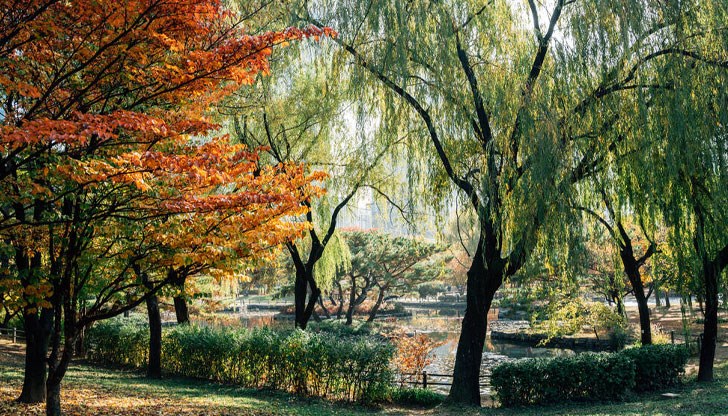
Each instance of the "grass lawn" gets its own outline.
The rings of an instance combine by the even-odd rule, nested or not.
[[[431,409],[408,409],[389,405],[377,408],[367,408],[350,404],[336,404],[316,399],[297,398],[288,394],[239,388],[190,379],[170,378],[159,380],[147,380],[139,372],[104,369],[84,363],[74,363],[64,380],[62,395],[65,414],[74,415],[420,415],[539,415],[728,415],[728,362],[723,361],[716,368],[718,381],[708,384],[698,384],[689,381],[684,386],[670,390],[681,395],[676,399],[664,399],[658,394],[631,397],[626,402],[598,404],[579,404],[511,409],[465,409],[442,406]],[[0,415],[40,415],[44,413],[43,405],[21,405],[11,402],[19,393],[22,382],[22,349],[0,340]]]

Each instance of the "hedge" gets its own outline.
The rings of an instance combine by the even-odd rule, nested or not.
[[[620,354],[627,356],[636,364],[635,385],[634,390],[638,392],[655,391],[678,384],[680,375],[684,373],[689,353],[685,347],[680,345],[671,345],[649,345],[637,348],[631,348],[623,350]]]
[[[618,353],[585,353],[570,357],[562,357],[550,359],[529,359],[501,364],[492,370],[491,384],[497,398],[503,406],[525,405],[571,401],[598,401],[620,399],[630,388],[636,392],[654,391],[677,384],[687,362],[688,352],[684,347],[675,345],[652,345],[643,347],[626,349]]]
[[[505,363],[494,368],[491,377],[491,385],[497,398],[503,406],[523,405],[549,403],[557,403],[571,400],[576,401],[594,401],[620,398],[634,385],[635,369],[634,362],[624,355],[604,353],[584,353],[570,357],[561,357],[550,359],[531,359]]]
[[[389,364],[393,353],[393,347],[385,340],[371,336],[340,336],[324,332],[309,332],[299,331],[279,332],[264,328],[250,330],[210,328],[191,325],[182,325],[164,329],[162,344],[162,368],[166,373],[241,385],[245,387],[278,389],[300,394],[342,400],[367,402],[380,399],[388,393],[392,378]],[[96,324],[89,332],[88,341],[89,358],[96,361],[140,368],[146,365],[148,342],[148,327],[127,323],[120,318]]]

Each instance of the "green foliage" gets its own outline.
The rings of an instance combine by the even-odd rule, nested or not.
[[[428,297],[432,297],[444,292],[446,290],[442,284],[430,283],[425,283],[417,286],[417,292],[420,298],[423,299]]]
[[[429,407],[434,407],[444,402],[445,398],[443,394],[422,388],[396,388],[391,391],[391,401],[396,404],[403,405]]]
[[[147,323],[140,318],[113,318],[95,323],[87,332],[86,339],[87,344],[94,347],[88,351],[88,358],[98,362],[138,368],[145,366],[148,358],[149,332]]]
[[[589,327],[598,337],[600,332],[605,332],[617,343],[622,343],[626,337],[627,323],[624,318],[606,305],[599,302],[587,302],[580,297],[563,299],[550,303],[547,312],[547,319],[537,324],[536,328],[543,331],[550,337],[569,335],[579,332],[585,327]]]
[[[680,375],[684,373],[687,360],[689,356],[689,352],[685,347],[678,345],[648,345],[637,348],[632,348],[626,349],[620,353],[629,358],[635,363],[636,367],[635,385],[634,390],[638,392],[653,391],[678,384]]]
[[[550,359],[531,359],[501,364],[493,369],[491,383],[496,396],[502,405],[507,406],[565,402],[566,401],[589,401],[612,400],[621,398],[635,384],[635,364],[627,356],[607,353],[585,353],[570,357],[561,357]]]
[[[162,367],[165,372],[185,376],[241,385],[245,387],[278,389],[305,395],[341,400],[369,402],[382,399],[387,395],[392,376],[389,365],[393,352],[392,346],[381,338],[369,336],[348,336],[324,331],[312,332],[295,331],[279,332],[266,328],[250,330],[224,329],[183,325],[164,331],[162,347]],[[110,320],[102,325],[97,325],[89,333],[88,344],[92,359],[110,363],[141,367],[145,366],[148,341],[148,329],[142,325],[116,320]]]

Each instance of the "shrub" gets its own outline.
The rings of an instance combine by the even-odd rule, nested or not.
[[[423,388],[396,388],[391,391],[391,401],[396,404],[414,406],[432,407],[443,403],[446,397],[445,395]]]
[[[567,401],[593,401],[618,399],[634,385],[635,364],[625,355],[602,353],[585,353],[570,357],[561,357],[550,359],[529,359],[501,364],[492,370],[491,384],[496,396],[503,406],[507,406],[562,402]]]
[[[652,391],[675,385],[679,382],[680,375],[684,373],[687,360],[689,356],[689,352],[684,346],[676,345],[648,345],[646,346],[626,349],[619,353],[634,361],[636,368],[634,390],[638,392]]]
[[[142,319],[134,318],[113,318],[108,320],[97,322],[87,331],[86,342],[88,346],[88,359],[104,363],[136,368],[146,366],[149,341],[149,331],[148,326]]]
[[[167,373],[242,385],[246,387],[279,389],[301,394],[351,401],[375,401],[385,397],[391,384],[392,376],[389,366],[393,352],[391,344],[382,338],[370,336],[350,336],[321,332],[288,331],[279,332],[266,328],[247,330],[220,329],[190,325],[183,325],[164,330],[162,346],[162,368]],[[110,320],[96,326],[89,331],[88,344],[93,359],[105,362],[140,367],[145,366],[148,341],[148,327],[121,320]]]

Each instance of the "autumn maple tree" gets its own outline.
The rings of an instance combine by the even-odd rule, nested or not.
[[[213,269],[231,258],[241,258],[296,237],[306,226],[285,221],[289,215],[300,215],[302,203],[321,192],[314,184],[321,174],[305,174],[302,167],[291,163],[268,167],[259,165],[256,150],[230,144],[226,137],[213,137],[216,126],[205,113],[209,106],[242,85],[253,83],[255,75],[268,73],[271,48],[287,41],[330,34],[330,29],[304,28],[247,36],[240,17],[217,1],[42,1],[20,2],[2,1],[0,32],[0,186],[2,193],[0,227],[3,239],[3,299],[14,299],[23,316],[27,337],[26,370],[20,402],[46,401],[47,414],[60,414],[60,384],[74,351],[74,344],[82,329],[97,320],[110,317],[137,306],[170,282],[169,274],[148,272],[192,267],[201,270]],[[147,264],[145,280],[134,272]]]

